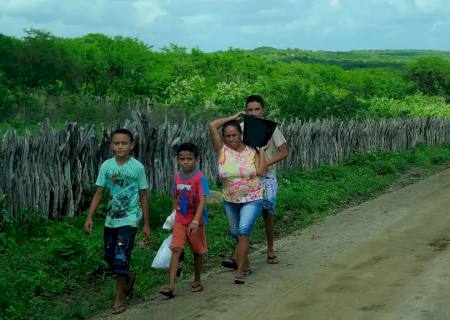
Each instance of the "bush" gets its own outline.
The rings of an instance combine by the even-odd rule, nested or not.
[[[369,99],[359,99],[360,103],[364,106],[356,115],[366,118],[381,118],[404,117],[450,117],[450,105],[446,102],[444,97],[436,96],[428,96],[418,93],[418,94],[407,96],[401,99],[395,99],[384,97],[373,97]]]
[[[7,223],[5,225],[5,232],[13,237],[18,241],[35,237],[38,237],[46,235],[47,228],[48,218],[39,211],[25,208],[22,208],[17,216],[13,218]]]
[[[336,181],[340,179],[344,176],[343,168],[338,166],[325,165],[320,167],[315,170],[313,176],[320,180],[332,181]]]
[[[376,174],[381,175],[394,174],[396,173],[396,169],[394,165],[390,162],[387,160],[376,160],[370,164],[370,168],[375,171]]]
[[[149,197],[150,222],[152,228],[154,228],[162,225],[167,217],[171,213],[170,209],[172,208],[172,197],[162,194],[156,193],[152,193]]]
[[[8,228],[12,221],[12,217],[8,214],[8,206],[6,197],[7,196],[2,193],[0,193],[0,232],[3,232]]]
[[[432,164],[437,165],[442,165],[447,163],[448,161],[448,156],[440,154],[436,155],[431,156],[430,161]]]

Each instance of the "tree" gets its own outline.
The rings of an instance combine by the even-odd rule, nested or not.
[[[59,90],[68,87],[75,89],[77,85],[77,81],[72,77],[78,73],[75,67],[61,40],[47,32],[34,29],[26,30],[26,36],[23,41],[23,49],[18,52],[21,62],[18,68],[18,81],[29,87],[46,87],[47,90]]]
[[[431,96],[444,96],[447,101],[450,101],[450,62],[438,57],[432,57],[428,58],[422,58],[413,63],[408,66],[407,78],[415,83],[418,89],[425,94]]]

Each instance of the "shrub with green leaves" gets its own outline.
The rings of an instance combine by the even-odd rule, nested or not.
[[[360,103],[364,106],[356,115],[368,118],[375,118],[410,117],[450,117],[450,106],[446,101],[444,97],[436,96],[428,96],[418,93],[417,94],[405,97],[401,99],[396,99],[384,97],[373,97],[369,99],[359,99]]]
[[[379,175],[396,174],[396,169],[394,165],[394,164],[387,160],[376,160],[370,164],[370,166],[375,172],[375,173]]]
[[[12,217],[8,212],[8,205],[6,197],[7,196],[0,192],[0,232],[4,232],[12,221]]]

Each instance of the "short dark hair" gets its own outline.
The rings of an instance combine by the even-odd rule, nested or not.
[[[263,98],[259,95],[251,95],[246,98],[246,107],[251,102],[256,102],[260,103],[261,107],[265,108]]]
[[[119,134],[124,134],[129,136],[131,142],[134,142],[134,138],[132,133],[128,129],[122,128],[118,128],[111,133],[110,138],[111,142],[113,139],[114,135]]]
[[[188,142],[180,144],[176,149],[176,153],[178,158],[180,152],[184,151],[188,151],[192,153],[193,153],[195,158],[198,158],[199,154],[199,152],[198,148],[195,144]]]
[[[223,125],[222,130],[222,134],[224,137],[224,132],[226,127],[231,126],[235,127],[242,135],[242,129],[239,122],[236,120],[230,120]]]

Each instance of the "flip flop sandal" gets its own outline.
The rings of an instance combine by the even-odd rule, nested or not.
[[[234,280],[234,283],[237,284],[245,284],[245,281],[244,276],[236,276]]]
[[[175,297],[174,292],[172,289],[168,288],[165,288],[161,290],[160,289],[159,293],[169,298],[173,298]]]
[[[235,259],[231,258],[232,259],[223,260],[221,263],[222,266],[228,268],[236,270],[237,268],[237,263]]]
[[[123,306],[119,306],[117,307],[113,307],[112,310],[112,314],[118,314],[122,313],[126,311],[126,308]]]
[[[270,264],[278,264],[279,262],[277,256],[273,255],[274,256],[267,256],[267,263]]]
[[[197,285],[192,285],[191,288],[191,292],[199,292],[203,291],[204,288],[202,284],[195,284]]]

